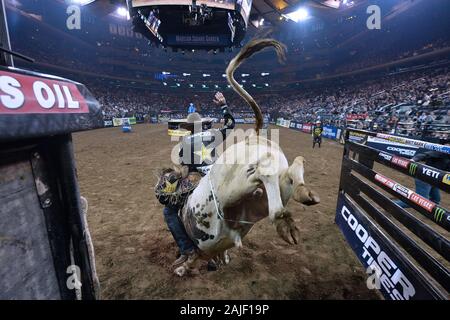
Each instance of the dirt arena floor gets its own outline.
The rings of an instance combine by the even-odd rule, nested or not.
[[[379,299],[378,295],[373,291],[367,289],[365,272],[344,239],[334,222],[341,159],[343,147],[336,142],[325,140],[321,149],[312,149],[310,135],[287,129],[280,129],[281,146],[290,163],[299,154],[306,158],[305,180],[309,186],[321,195],[321,203],[312,207],[305,207],[291,200],[289,207],[301,232],[301,242],[297,245],[289,245],[279,238],[274,228],[267,219],[260,221],[243,241],[243,249],[230,249],[231,263],[215,272],[207,272],[205,263],[199,276],[180,278],[173,274],[170,265],[175,258],[176,246],[163,220],[162,207],[154,196],[153,190],[156,180],[156,169],[169,164],[173,143],[167,133],[167,126],[143,124],[133,127],[133,133],[123,134],[120,128],[109,128],[74,134],[74,141],[81,192],[89,201],[88,219],[96,253],[96,263],[101,285],[103,299]]]

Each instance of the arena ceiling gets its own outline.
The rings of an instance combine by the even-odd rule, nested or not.
[[[264,20],[274,26],[280,24],[282,15],[296,10],[301,7],[305,7],[313,11],[315,16],[321,16],[325,18],[334,16],[333,11],[337,11],[342,12],[358,6],[369,1],[367,0],[253,0],[251,16],[253,17],[264,18]],[[89,6],[95,8],[100,12],[107,14],[114,12],[118,6],[126,4],[126,0],[97,0],[89,4]]]

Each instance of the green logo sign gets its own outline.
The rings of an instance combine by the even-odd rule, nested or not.
[[[441,222],[444,214],[445,212],[445,210],[441,208],[438,207],[435,209],[434,218],[436,222]]]
[[[417,164],[413,163],[410,163],[409,168],[409,174],[411,175],[415,175],[417,170]]]

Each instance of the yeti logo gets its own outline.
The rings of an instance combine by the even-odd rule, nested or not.
[[[379,6],[377,5],[371,5],[367,8],[366,13],[370,15],[367,20],[366,24],[368,29],[371,30],[377,29],[381,29],[381,10]]]

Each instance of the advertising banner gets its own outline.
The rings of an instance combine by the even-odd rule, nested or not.
[[[367,283],[371,288],[379,290],[387,300],[421,300],[434,299],[435,295],[431,288],[426,285],[426,282],[419,278],[417,272],[397,247],[385,236],[379,230],[371,221],[367,219],[363,211],[360,210],[349,201],[346,195],[340,194],[338,200],[335,221],[354,252],[367,271]]]
[[[291,122],[290,120],[286,120],[282,118],[278,118],[277,121],[277,125],[282,127],[289,128],[290,126],[290,122]]]
[[[337,139],[337,133],[338,129],[337,128],[333,126],[328,126],[328,125],[323,127],[323,136],[324,138],[333,139]]]
[[[407,158],[411,158],[415,156],[420,147],[411,146],[399,143],[393,142],[378,138],[374,137],[368,137],[367,144],[369,146],[377,149],[381,151],[384,151]]]
[[[302,132],[307,133],[311,133],[312,131],[312,124],[308,123],[304,124],[302,126]]]
[[[368,115],[367,113],[362,113],[364,114],[347,114],[346,117],[347,120],[360,120],[365,119],[369,116]]]
[[[104,120],[104,127],[112,127],[113,125],[113,121],[111,120]]]
[[[0,114],[52,114],[75,113],[89,113],[88,105],[85,99],[79,90],[76,84],[66,81],[43,78],[0,70],[0,79],[2,80],[0,84],[0,90],[3,94],[0,100]]]
[[[123,125],[125,120],[128,120],[128,123],[131,125],[136,124],[136,118],[134,117],[131,117],[127,118],[113,118],[112,123],[113,121],[113,126],[119,126]]]

